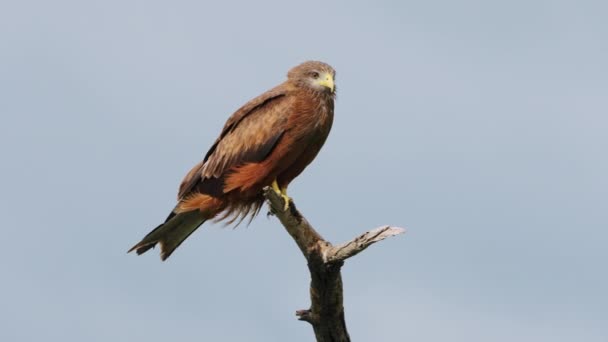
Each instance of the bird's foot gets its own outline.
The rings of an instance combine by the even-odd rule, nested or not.
[[[281,196],[285,202],[285,204],[283,210],[283,211],[287,211],[289,209],[290,205],[291,198],[285,194],[281,194]]]
[[[274,180],[271,186],[275,192],[283,198],[284,202],[284,206],[283,211],[287,211],[289,208],[291,199],[287,194],[287,188],[280,188],[276,180]]]

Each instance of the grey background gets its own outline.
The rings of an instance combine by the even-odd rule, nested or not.
[[[608,7],[604,1],[427,1],[418,3],[391,1],[222,2],[180,1],[5,1],[0,4],[0,149],[1,156],[0,341],[312,341],[311,327],[294,319],[294,311],[308,306],[308,275],[303,257],[275,219],[260,215],[249,227],[227,228],[207,223],[164,264],[155,251],[139,258],[124,252],[168,214],[183,174],[204,155],[229,114],[246,101],[282,81],[289,68],[307,59],[322,59],[337,68],[338,99],[334,129],[320,156],[289,189],[300,209],[329,240],[339,242],[384,223],[407,227],[408,233],[375,246],[345,265],[344,272],[347,321],[354,341],[607,341],[608,174],[608,65]]]

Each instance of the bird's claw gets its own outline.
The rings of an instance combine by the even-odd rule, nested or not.
[[[283,211],[286,212],[289,208],[289,206],[291,199],[287,194],[287,188],[280,188],[277,181],[273,181],[273,182],[271,186],[272,188],[275,192],[276,193],[283,198],[284,202],[284,206]]]
[[[289,209],[290,205],[291,198],[289,197],[285,194],[280,194],[284,201],[285,202],[284,205],[283,211],[285,212]]]

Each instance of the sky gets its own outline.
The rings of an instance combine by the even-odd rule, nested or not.
[[[309,306],[309,277],[304,258],[277,220],[262,213],[249,225],[235,229],[206,223],[163,264],[156,250],[139,257],[125,252],[164,219],[174,204],[180,179],[206,153],[228,116],[248,100],[283,81],[288,69],[308,59],[323,60],[337,69],[338,96],[333,131],[319,156],[290,187],[290,194],[301,211],[328,241],[342,243],[369,229],[388,224],[407,228],[406,234],[383,241],[346,262],[343,271],[346,319],[352,341],[608,341],[608,298],[608,228],[608,39],[607,2],[598,1],[305,1],[22,1],[0,2],[0,204],[2,243],[0,250],[0,341],[312,341],[312,327],[296,320],[294,312]]]

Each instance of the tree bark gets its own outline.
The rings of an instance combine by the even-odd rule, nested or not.
[[[346,259],[359,253],[371,245],[388,237],[406,232],[403,228],[384,226],[369,231],[344,244],[334,246],[323,238],[308,222],[296,208],[292,200],[288,209],[283,210],[285,204],[283,198],[268,186],[264,190],[264,194],[269,204],[270,212],[276,216],[296,243],[307,261],[311,277],[310,290],[311,304],[309,309],[296,311],[299,320],[309,322],[313,327],[317,342],[349,342],[350,340],[345,321],[343,302],[343,287],[341,275],[341,269]]]

